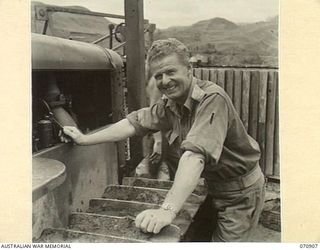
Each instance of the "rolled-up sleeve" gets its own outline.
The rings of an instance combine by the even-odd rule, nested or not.
[[[129,122],[134,126],[137,135],[144,135],[150,131],[155,132],[161,130],[165,130],[168,125],[169,124],[166,118],[165,112],[165,108],[164,104],[165,103],[159,102],[149,107],[145,108],[129,113],[126,118],[130,121]]]
[[[218,94],[214,94],[207,97],[199,103],[199,106],[195,116],[194,122],[186,138],[181,145],[181,149],[184,151],[191,151],[197,153],[203,154],[205,157],[206,163],[212,164],[216,164],[219,160],[223,147],[226,137],[228,129],[228,122],[229,118],[228,109],[228,105],[225,98]]]

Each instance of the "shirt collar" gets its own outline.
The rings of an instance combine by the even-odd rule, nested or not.
[[[188,96],[183,106],[187,108],[190,113],[191,111],[195,100],[199,102],[202,99],[205,94],[205,92],[199,87],[197,83],[197,79],[194,77],[192,77],[192,80]],[[163,99],[167,99],[166,107],[170,107],[168,108],[173,111],[176,115],[180,116],[180,112],[176,102],[175,102],[167,97],[168,96],[163,95],[162,98]]]

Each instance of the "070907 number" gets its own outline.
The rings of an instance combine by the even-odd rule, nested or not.
[[[318,244],[300,244],[300,248],[307,248],[308,249],[313,248],[317,248],[318,246]]]

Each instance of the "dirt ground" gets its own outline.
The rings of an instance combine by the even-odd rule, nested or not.
[[[268,228],[259,223],[259,224],[256,231],[255,231],[253,236],[251,242],[281,242],[281,232],[276,231]],[[270,183],[267,185],[266,200],[267,200],[271,201],[275,199],[280,198],[280,188],[279,184],[276,184]]]
[[[252,234],[252,240],[251,238],[250,242],[281,242],[281,232],[278,232],[274,230],[269,229],[260,224],[259,224],[256,231],[255,231],[253,236]]]

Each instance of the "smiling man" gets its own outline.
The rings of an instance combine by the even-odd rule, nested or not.
[[[136,134],[143,135],[150,131],[162,131],[166,136],[171,148],[175,148],[172,153],[178,162],[173,186],[169,191],[160,209],[145,210],[136,217],[136,226],[147,232],[157,233],[165,226],[171,223],[174,219],[189,195],[193,192],[201,176],[205,179],[212,204],[211,216],[217,219],[212,239],[214,241],[246,241],[257,224],[264,202],[264,177],[259,166],[260,151],[257,142],[248,135],[227,94],[217,85],[208,81],[202,81],[193,77],[191,67],[189,63],[189,52],[185,45],[175,39],[171,39],[155,41],[148,52],[147,62],[149,75],[154,77],[158,88],[163,94],[163,98],[151,107],[141,109],[130,114],[123,120],[108,128],[90,135],[84,135],[77,129],[73,127],[65,127],[64,132],[80,145],[89,145],[98,143],[122,140]]]

